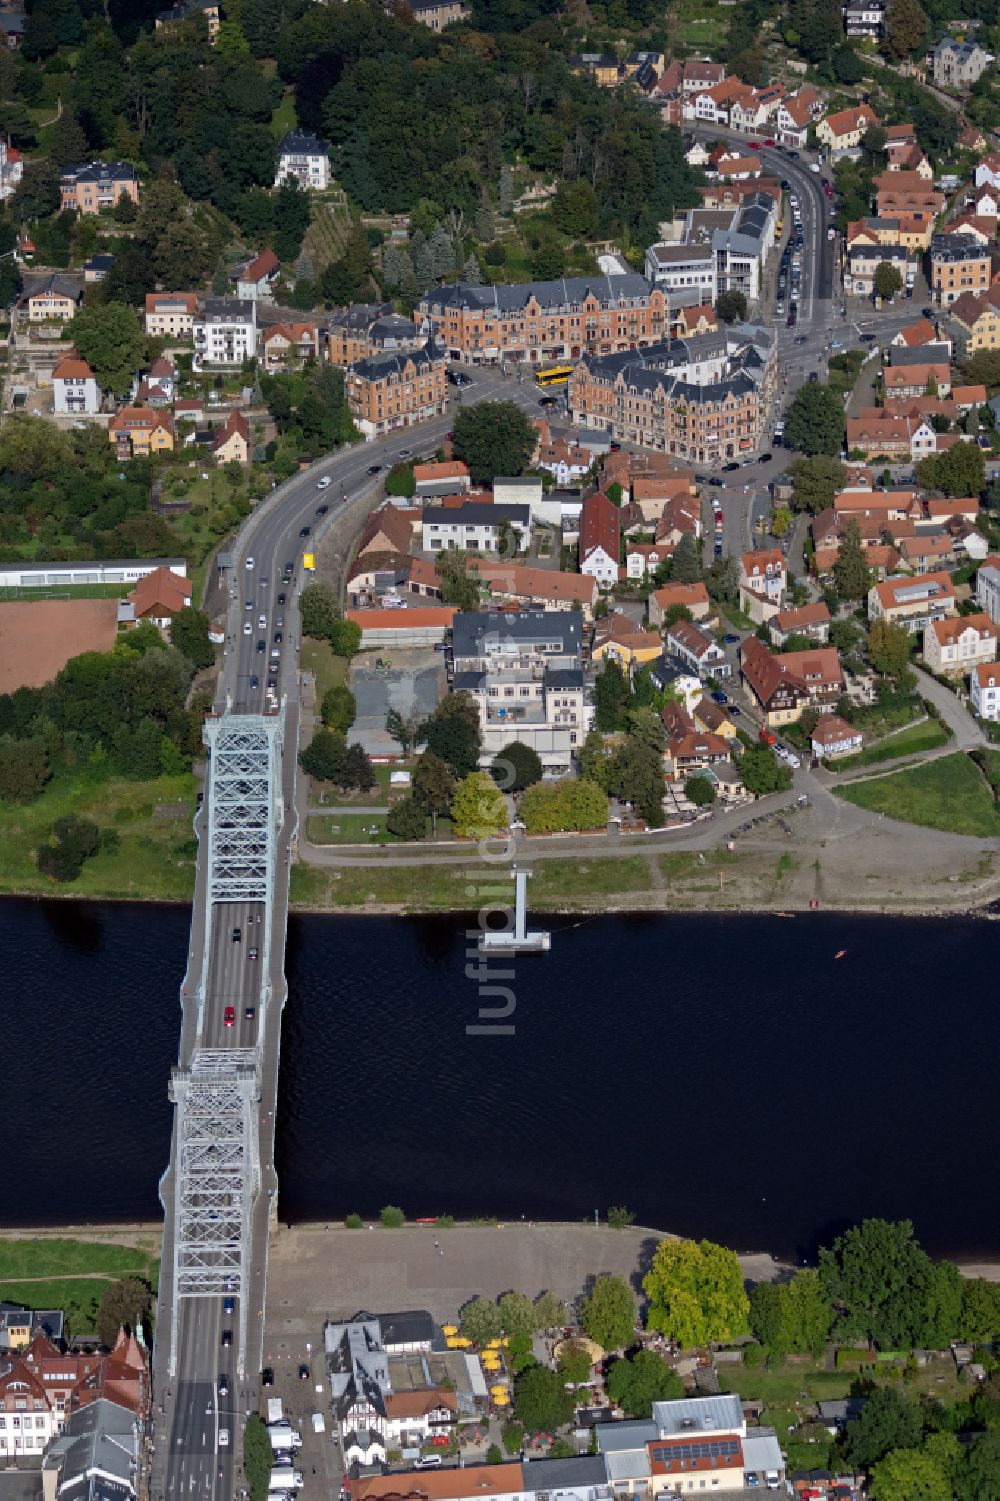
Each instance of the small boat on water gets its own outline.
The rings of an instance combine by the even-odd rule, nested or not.
[[[782,911],[775,911],[771,914],[780,918],[794,918],[795,914]]]
[[[835,955],[835,959],[838,960],[842,959],[848,951],[845,949],[840,949]]]

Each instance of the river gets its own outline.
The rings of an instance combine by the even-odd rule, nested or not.
[[[844,1225],[869,1214],[911,1218],[928,1249],[971,1258],[1000,1255],[1000,1202],[983,1187],[982,1166],[1000,1147],[1000,1128],[992,1102],[1000,1043],[1000,1010],[994,1000],[996,928],[983,920],[813,916],[676,916],[555,919],[552,953],[513,962],[513,1036],[471,1035],[481,1003],[461,919],[294,916],[290,919],[278,1137],[282,1220],[332,1219],[397,1203],[409,1214],[583,1219],[622,1203],[643,1223],[780,1255],[807,1256]],[[176,1052],[189,917],[185,909],[68,902],[7,901],[0,904],[0,934],[7,960],[4,1108],[0,1115],[0,1159],[7,1164],[0,1222],[9,1225],[119,1221],[155,1217],[172,1118],[165,1087]]]

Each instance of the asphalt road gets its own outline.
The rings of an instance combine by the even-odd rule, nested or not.
[[[346,511],[363,506],[377,480],[367,472],[374,463],[389,468],[403,449],[430,456],[452,426],[457,405],[503,395],[538,415],[538,388],[492,371],[475,371],[471,386],[452,393],[449,414],[413,430],[398,430],[390,438],[340,451],[283,485],[257,507],[232,543],[233,572],[213,581],[206,600],[212,615],[226,614],[226,639],[215,708],[261,714],[284,700],[286,719],[281,793],[287,813],[278,839],[277,884],[270,913],[261,903],[207,904],[206,860],[198,859],[188,972],[184,982],[180,1063],[187,1064],[197,1047],[258,1049],[261,1083],[259,1114],[260,1189],[254,1204],[245,1351],[239,1348],[239,1311],[225,1316],[221,1296],[185,1300],[179,1312],[176,1373],[168,1372],[173,1240],[172,1233],[173,1181],[169,1170],[161,1186],[166,1219],[155,1365],[153,1501],[228,1501],[243,1484],[239,1443],[246,1414],[258,1406],[266,1283],[269,1210],[278,1186],[272,1162],[281,1014],[286,992],[283,968],[289,869],[295,841],[294,792],[298,723],[299,589],[306,580],[301,558]],[[199,838],[206,832],[206,809],[194,821]],[[284,565],[291,564],[291,582],[282,585]],[[223,1330],[231,1333],[232,1344],[223,1345]],[[210,927],[204,969],[206,919]],[[270,675],[276,696],[267,697]]]

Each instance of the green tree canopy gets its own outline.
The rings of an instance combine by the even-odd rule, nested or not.
[[[868,647],[868,656],[874,670],[881,675],[898,679],[908,670],[914,639],[905,628],[879,619],[872,623],[869,634]]]
[[[826,454],[817,454],[810,457],[795,460],[787,472],[793,484],[792,506],[795,510],[816,514],[831,506],[835,495],[844,488],[847,482],[847,472],[839,460]]]
[[[465,776],[458,785],[452,798],[451,811],[454,831],[457,836],[480,840],[503,831],[508,827],[508,814],[505,799],[488,773],[475,771]]]
[[[144,1334],[148,1339],[149,1329],[148,1321],[152,1303],[150,1284],[132,1275],[109,1284],[104,1290],[98,1308],[96,1322],[98,1335],[103,1345],[112,1347],[122,1326],[134,1332],[141,1323],[144,1327]]]
[[[877,265],[874,280],[874,290],[879,299],[890,300],[903,288],[903,278],[897,266],[891,263],[883,261]]]
[[[745,295],[736,289],[720,293],[715,304],[715,310],[719,319],[725,323],[741,322],[747,317],[747,300]]]
[[[893,1387],[875,1387],[867,1394],[860,1415],[847,1424],[841,1445],[843,1454],[848,1463],[868,1469],[893,1450],[911,1448],[920,1443],[921,1421],[917,1404]]]
[[[336,593],[330,585],[320,582],[314,582],[302,589],[299,600],[303,634],[318,639],[330,640],[334,628],[340,618],[339,602]]]
[[[684,1396],[683,1382],[674,1370],[653,1350],[640,1350],[630,1358],[615,1361],[607,1375],[606,1387],[609,1396],[630,1418],[647,1419],[651,1416],[653,1402]]]
[[[466,776],[477,768],[481,741],[479,722],[479,711],[474,700],[463,690],[444,697],[423,727],[421,738],[425,741],[428,749],[449,766],[456,776]]]
[[[833,573],[836,588],[842,599],[851,600],[861,599],[866,596],[871,583],[871,574],[858,523],[851,519],[846,527],[839,554],[834,564]]]
[[[98,852],[100,837],[98,826],[91,819],[75,814],[67,814],[56,820],[52,826],[48,840],[37,849],[37,866],[43,875],[62,883],[73,881],[78,877],[86,860]],[[157,731],[157,771],[160,735]]]
[[[528,1431],[555,1431],[569,1421],[573,1408],[572,1394],[566,1390],[562,1376],[556,1371],[536,1365],[524,1371],[517,1379],[515,1385],[515,1405],[518,1417]]]
[[[519,792],[541,780],[543,772],[541,760],[536,751],[522,742],[515,739],[509,743],[496,755],[490,768],[491,774],[499,787],[505,792]]]
[[[828,386],[819,382],[809,382],[798,390],[787,411],[785,421],[785,442],[787,446],[809,454],[837,455],[842,450],[845,428],[844,407],[839,395]]]
[[[651,1268],[642,1282],[649,1301],[647,1325],[666,1334],[684,1348],[731,1340],[748,1332],[749,1301],[743,1287],[743,1276],[736,1253],[707,1240],[664,1239],[657,1248]]]
[[[169,633],[171,644],[183,654],[195,669],[208,668],[214,663],[215,654],[209,635],[210,622],[206,612],[188,606],[177,612],[171,619]]]
[[[831,1249],[821,1250],[819,1272],[831,1300],[842,1308],[841,1325],[847,1337],[869,1340],[879,1349],[912,1348],[923,1338],[932,1273],[931,1261],[913,1237],[912,1222],[869,1219],[840,1235]]]
[[[634,1294],[623,1277],[609,1274],[596,1277],[592,1290],[582,1303],[582,1322],[587,1335],[607,1351],[623,1348],[631,1342],[635,1335],[636,1307]]]
[[[473,483],[477,485],[490,485],[496,476],[516,476],[522,473],[534,449],[537,435],[525,412],[512,401],[488,401],[461,408],[454,421],[453,454],[468,465]]]
[[[320,708],[322,723],[329,729],[336,729],[345,735],[354,723],[356,715],[356,701],[354,695],[345,683],[338,683],[331,686],[323,696]]]
[[[954,1492],[940,1462],[932,1454],[914,1448],[895,1450],[876,1464],[871,1473],[868,1489],[874,1501],[952,1501]]]
[[[69,326],[73,341],[81,357],[89,363],[101,388],[120,398],[127,393],[137,372],[144,362],[146,346],[145,335],[134,312],[121,304],[108,302],[86,304],[76,313]]]
[[[500,1312],[496,1302],[478,1296],[463,1307],[460,1314],[460,1323],[463,1334],[481,1347],[488,1345],[490,1341],[499,1337],[502,1332],[502,1322]]]

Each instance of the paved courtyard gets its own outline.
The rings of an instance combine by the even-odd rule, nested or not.
[[[418,713],[422,718],[430,715],[445,692],[444,656],[430,648],[386,648],[362,653],[352,661],[349,685],[356,698],[357,712],[350,738],[359,742],[371,757],[398,756],[400,747],[385,731],[387,709],[394,708],[404,714]],[[376,663],[381,659],[389,667],[377,668]]]

